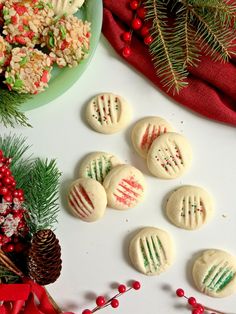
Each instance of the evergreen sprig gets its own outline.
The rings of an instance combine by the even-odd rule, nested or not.
[[[58,195],[59,179],[61,175],[56,165],[56,160],[42,160],[38,158],[33,163],[29,174],[28,179],[24,186],[25,196],[25,205],[28,211],[29,217],[27,219],[28,225],[32,234],[33,234],[39,230],[44,229],[52,228],[57,221],[57,215],[59,210],[58,199]]]
[[[20,279],[20,277],[16,275],[16,274],[12,272],[6,267],[0,264],[0,283],[15,283],[19,281]]]
[[[153,37],[153,41],[150,46],[150,51],[157,74],[161,79],[163,86],[173,93],[178,92],[187,84],[188,66],[198,66],[201,54],[209,55],[215,61],[228,61],[231,56],[235,54],[233,40],[235,39],[236,19],[236,3],[228,0],[145,0],[145,6],[147,10],[146,21],[152,21],[151,34]]]
[[[10,126],[11,127],[15,127],[16,123],[18,125],[24,126],[31,127],[31,126],[28,121],[28,119],[23,112],[20,111],[20,105],[31,98],[32,96],[28,94],[19,94],[13,91],[9,92],[8,90],[4,89],[3,90],[0,85],[0,124],[2,124],[6,127]]]
[[[15,135],[0,135],[0,148],[3,152],[4,156],[12,158],[11,166],[11,170],[17,184],[17,188],[21,188],[24,190],[25,200],[24,206],[26,207],[28,214],[26,218],[32,234],[42,229],[52,228],[57,221],[57,214],[59,210],[58,201],[58,197],[59,179],[61,174],[58,169],[55,160],[48,160],[34,159],[33,156],[28,153],[30,147],[26,142],[26,138]]]

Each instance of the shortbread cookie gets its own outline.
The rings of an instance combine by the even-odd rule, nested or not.
[[[131,116],[131,110],[129,105],[121,96],[115,95],[111,93],[103,93],[105,94],[100,94],[93,98],[88,104],[86,110],[86,119],[88,123],[95,131],[106,134],[109,134],[117,132],[124,128],[130,120]]]
[[[79,8],[83,5],[84,1],[85,0],[51,0],[51,3],[53,7],[54,12],[56,16],[61,16],[65,14],[67,15],[71,15],[77,12]]]
[[[214,210],[213,205],[213,201],[209,193],[202,188],[197,186],[183,186],[172,193],[169,198],[166,205],[166,212],[168,217],[172,223],[178,227],[186,229],[193,230],[199,228],[204,224],[212,217]]]
[[[236,292],[236,258],[227,252],[220,250],[216,249],[212,249],[204,252],[201,256],[197,258],[193,266],[192,274],[195,283],[198,289],[202,292],[210,296],[219,298],[228,296]]]
[[[155,117],[153,116],[151,117],[147,117],[140,120],[135,124],[132,130],[131,136],[131,140],[134,147],[134,148],[139,155],[144,158],[147,158],[147,154],[149,149],[150,149],[152,142],[159,136],[164,133],[171,132],[173,131],[173,129],[169,123],[165,120],[159,117]]]
[[[112,208],[121,210],[135,207],[137,204],[143,200],[146,190],[146,185],[145,180],[143,174],[139,170],[132,166],[128,165],[118,165],[110,171],[104,180],[103,185],[107,193],[108,206]]]
[[[85,157],[80,166],[79,173],[79,177],[91,178],[96,180],[101,183],[103,183],[104,179],[111,169],[122,163],[115,156],[109,153],[103,152],[93,152],[95,153],[91,153]]]
[[[142,273],[146,275],[158,275],[163,272],[167,270],[172,264],[174,259],[174,245],[172,239],[169,234],[165,231],[152,227],[146,227],[136,234],[136,236],[131,240],[129,248],[129,255],[132,263],[135,268]]]
[[[107,204],[107,198],[106,193],[103,187],[100,183],[95,180],[88,178],[81,178],[72,183],[68,195],[68,203],[70,208],[74,214],[74,215],[87,222],[91,222],[95,221],[99,219],[104,215]]]
[[[153,175],[159,178],[166,179],[172,179],[176,178],[180,176],[190,167],[192,160],[192,151],[191,147],[189,143],[185,137],[179,134],[173,132],[171,133],[166,133],[161,135],[155,140],[153,142],[148,152],[147,159],[147,164],[150,171]]]

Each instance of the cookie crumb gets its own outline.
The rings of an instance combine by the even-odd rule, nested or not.
[[[126,219],[126,222],[128,222],[128,219]]]
[[[222,218],[227,218],[227,214],[222,214]]]

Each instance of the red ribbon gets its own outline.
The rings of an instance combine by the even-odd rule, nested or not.
[[[52,304],[46,292],[45,288],[37,284],[31,280],[24,280],[24,283],[20,284],[0,284],[0,303],[1,301],[0,310],[0,314],[59,314],[55,309]],[[68,312],[60,313],[61,314],[72,314],[74,313]]]

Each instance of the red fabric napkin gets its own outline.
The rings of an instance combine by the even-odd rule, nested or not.
[[[202,57],[200,65],[196,68],[191,68],[188,80],[189,84],[187,88],[182,89],[180,93],[175,95],[169,94],[168,95],[184,106],[208,118],[236,126],[236,58],[228,63],[214,62],[207,57]],[[103,0],[104,7],[103,28],[103,33],[115,50],[122,56],[122,50],[124,43],[121,38],[122,32],[129,30],[133,14],[128,8],[129,0]],[[132,55],[125,60],[152,81],[157,87],[166,92],[162,86],[159,79],[156,75],[155,70],[148,52],[148,49],[138,35],[134,35],[131,43]]]

